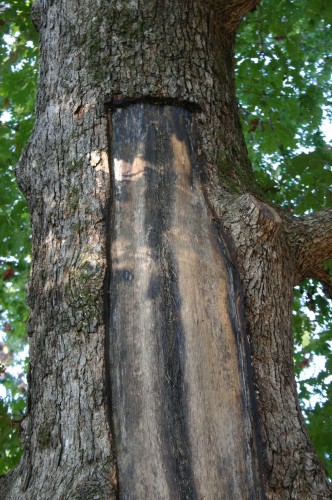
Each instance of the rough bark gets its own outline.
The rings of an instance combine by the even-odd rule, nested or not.
[[[268,498],[329,498],[330,487],[321,466],[309,441],[304,425],[297,397],[293,363],[293,344],[291,332],[291,316],[293,293],[293,288],[300,276],[300,263],[297,256],[296,236],[297,228],[295,223],[290,237],[289,219],[251,195],[238,196],[224,205],[219,199],[218,211],[226,227],[231,233],[237,249],[239,267],[242,280],[251,351],[251,358],[255,379],[255,394],[258,410],[266,479],[266,493]]]
[[[292,235],[292,245],[297,247],[297,259],[301,272],[302,276],[311,276],[313,271],[318,265],[332,257],[332,209],[328,208],[300,218],[300,220],[294,221],[290,228]]]
[[[328,257],[329,236],[318,227],[323,219],[330,228],[329,216],[314,215],[295,222],[261,200],[247,156],[236,107],[233,59],[235,28],[241,16],[256,5],[257,1],[205,2],[198,0],[95,1],[83,0],[45,0],[35,3],[34,16],[41,38],[40,75],[35,129],[18,168],[18,179],[30,205],[33,234],[33,268],[29,287],[30,319],[30,390],[28,414],[24,424],[25,452],[19,468],[0,481],[1,498],[202,498],[234,498],[309,499],[330,497],[329,484],[305,432],[297,398],[292,359],[291,314],[293,287],[302,275]],[[256,403],[252,403],[249,361],[245,347],[249,339]],[[132,105],[117,110],[119,102]]]
[[[38,5],[40,17],[40,70],[35,129],[18,168],[18,179],[30,207],[33,244],[33,264],[28,293],[31,315],[28,328],[30,337],[30,359],[28,413],[23,423],[24,456],[18,469],[0,494],[1,498],[29,499],[68,498],[111,498],[114,494],[115,470],[104,387],[105,372],[104,353],[104,300],[103,293],[106,265],[106,207],[110,193],[109,186],[107,119],[100,111],[104,96],[91,72],[92,40],[82,42],[91,28],[90,2],[42,2]],[[100,19],[93,29],[93,43],[98,43],[96,63],[105,56],[107,37],[105,25]],[[94,2],[93,9],[102,8],[102,3]]]

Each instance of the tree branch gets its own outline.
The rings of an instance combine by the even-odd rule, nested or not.
[[[322,284],[323,290],[326,296],[330,299],[332,299],[332,280],[330,274],[328,270],[318,266],[318,267],[310,269],[307,270],[306,275],[307,277],[317,279]]]
[[[223,21],[225,28],[230,31],[234,31],[237,27],[240,21],[244,15],[256,8],[260,1],[261,0],[210,0],[214,10]]]
[[[317,271],[314,271],[320,264],[332,257],[332,207],[311,214],[300,219],[295,222],[296,229],[295,244],[297,247],[297,258],[302,276],[312,276]]]

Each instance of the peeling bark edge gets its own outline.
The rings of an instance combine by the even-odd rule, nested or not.
[[[244,304],[244,297],[239,273],[236,265],[237,259],[237,255],[235,246],[231,237],[226,231],[220,219],[212,221],[216,234],[216,238],[219,244],[220,251],[227,263],[228,275],[228,280],[231,287],[236,292],[237,298],[236,303],[232,303],[228,296],[228,307],[233,327],[236,337],[238,349],[238,365],[243,377],[243,387],[248,390],[247,405],[243,394],[243,405],[248,408],[252,419],[252,425],[255,442],[249,444],[256,448],[256,453],[259,472],[259,476],[262,478],[261,489],[262,500],[267,499],[264,489],[264,484],[263,449],[261,435],[259,415],[255,395],[255,376],[251,362],[251,358],[252,354],[248,337],[248,326],[243,309],[239,304]],[[212,217],[216,214],[215,213],[206,195],[205,198]],[[245,332],[241,339],[239,332]],[[245,379],[244,374],[248,377]]]
[[[188,110],[192,112],[202,112],[201,106],[193,101],[183,100],[166,96],[150,95],[136,97],[132,97],[126,96],[122,94],[116,94],[112,96],[107,96],[105,100],[105,106],[106,110],[113,110],[118,108],[122,108],[130,106],[137,104],[150,104],[162,106],[166,105],[171,106],[180,107]]]
[[[114,438],[115,434],[112,415],[112,395],[111,380],[109,375],[111,371],[110,346],[110,327],[111,323],[110,310],[110,302],[109,298],[111,278],[111,233],[113,225],[114,215],[113,203],[114,193],[114,184],[112,176],[111,152],[112,150],[112,114],[108,109],[106,115],[107,121],[108,158],[109,176],[110,181],[109,186],[109,195],[105,207],[106,245],[106,270],[104,280],[104,324],[105,328],[104,343],[105,364],[104,383],[104,390],[107,412],[108,423],[113,442],[112,441],[113,456],[115,468],[116,484],[114,484],[114,491],[116,500],[120,499],[119,490],[119,474],[116,457],[114,443]]]

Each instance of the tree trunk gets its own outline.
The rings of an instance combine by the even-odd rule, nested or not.
[[[103,0],[38,0],[34,5],[34,20],[40,32],[41,50],[36,126],[18,167],[18,181],[29,202],[33,235],[33,268],[29,286],[30,322],[30,361],[28,414],[23,424],[25,451],[19,467],[0,481],[1,499],[210,498],[231,499],[246,498],[297,499],[330,498],[330,486],[308,439],[297,400],[292,357],[291,310],[294,285],[313,268],[331,256],[332,224],[328,210],[294,221],[266,203],[256,186],[239,124],[235,97],[233,56],[235,33],[239,21],[258,1],[149,0],[145,1]]]

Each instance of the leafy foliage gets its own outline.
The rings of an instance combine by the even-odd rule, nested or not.
[[[332,306],[322,293],[321,288],[311,281],[308,280],[295,290],[295,296],[293,316],[295,347],[295,369],[298,380],[299,396],[310,437],[331,478],[332,476],[332,438],[331,434],[332,418],[332,335],[330,310]]]
[[[20,436],[20,424],[26,405],[26,400],[25,396],[26,390],[26,385],[23,379],[23,373],[18,377],[14,377],[10,374],[6,374],[4,366],[1,366],[2,376],[1,382],[6,389],[6,401],[0,397],[0,470],[2,475],[17,465],[19,459],[22,453],[22,448]]]
[[[328,206],[331,202],[332,168],[332,147],[327,144],[321,129],[322,122],[332,114],[328,107],[331,102],[331,73],[332,53],[327,50],[331,46],[332,3],[324,0],[262,0],[260,7],[243,21],[237,44],[237,83],[241,114],[249,152],[258,181],[271,200],[297,215]],[[26,322],[28,314],[24,298],[24,289],[29,271],[29,219],[25,202],[15,183],[14,168],[22,148],[32,130],[37,74],[37,36],[31,24],[29,14],[32,0],[11,0],[0,4],[0,106],[2,110],[0,117],[0,172],[2,183],[0,198],[0,321],[3,335],[0,343],[1,381],[6,397],[0,400],[0,475],[17,465],[21,452],[19,435],[20,423],[25,405],[25,387],[22,364],[17,359],[26,342]],[[315,446],[332,476],[332,404],[331,399],[332,361],[331,352],[332,326],[329,311],[331,306],[316,283],[308,280],[296,289],[294,307],[295,368],[299,383],[299,392],[309,432]],[[317,359],[321,361],[322,368],[312,372],[311,368]],[[16,365],[16,373],[7,368]]]
[[[325,142],[321,127],[324,115],[331,118],[331,110],[327,107],[331,102],[331,67],[332,61],[331,40],[332,7],[330,2],[311,0],[283,0],[276,2],[263,0],[260,7],[246,19],[239,34],[237,44],[237,82],[244,130],[257,179],[273,201],[299,215],[311,210],[321,208],[330,204],[332,199],[332,147]]]
[[[17,464],[21,453],[21,444],[19,434],[19,422],[25,410],[25,392],[24,371],[19,354],[27,344],[26,327],[28,312],[25,299],[25,286],[29,272],[29,260],[28,255],[30,250],[29,217],[25,201],[16,184],[14,170],[23,146],[32,132],[37,73],[37,44],[36,33],[31,23],[29,13],[32,1],[12,0],[8,3],[2,2],[0,6],[0,105],[2,112],[0,116],[0,172],[1,178],[0,211],[0,324],[1,331],[0,354],[1,369],[0,376],[2,389],[1,394],[6,399],[0,399],[0,474],[5,473]]]
[[[332,23],[332,3],[321,0],[262,0],[260,7],[247,17],[238,36],[237,45],[237,83],[243,127],[256,178],[270,200],[294,214],[299,215],[329,206],[332,201],[332,147],[325,139],[321,129],[325,119],[332,118],[331,105]],[[295,369],[298,381],[299,395],[310,437],[332,478],[332,333],[331,302],[326,298],[317,282],[305,280],[295,292],[293,321],[295,348]],[[326,263],[331,275],[331,263]]]

